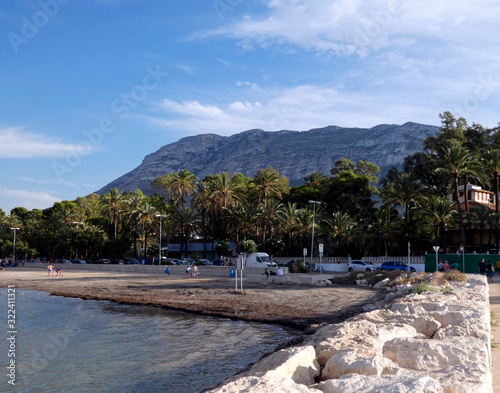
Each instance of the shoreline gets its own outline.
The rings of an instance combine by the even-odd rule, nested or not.
[[[0,288],[12,285],[22,289],[44,291],[56,296],[72,297],[87,300],[107,300],[121,304],[142,305],[211,316],[264,323],[274,323],[304,331],[312,325],[341,322],[362,312],[363,305],[376,301],[377,291],[371,289],[349,286],[312,287],[306,286],[294,286],[272,283],[246,282],[244,292],[236,292],[233,285],[233,280],[226,278],[190,278],[172,276],[168,277],[143,273],[94,272],[86,270],[65,270],[63,277],[48,277],[44,270],[15,267],[0,272],[3,279]]]

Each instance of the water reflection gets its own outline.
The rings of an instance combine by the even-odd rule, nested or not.
[[[17,311],[18,347],[17,351],[18,375],[15,392],[59,392],[63,391],[82,392],[196,392],[219,382],[259,359],[262,353],[268,352],[289,339],[296,332],[277,326],[196,315],[151,307],[117,304],[105,301],[90,301],[52,296],[42,292],[17,290]],[[6,304],[7,289],[1,289],[0,293]]]

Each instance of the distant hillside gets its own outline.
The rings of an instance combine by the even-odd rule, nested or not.
[[[152,192],[150,184],[157,176],[183,169],[189,170],[202,180],[205,176],[227,171],[233,174],[240,172],[246,176],[254,176],[257,170],[271,166],[289,179],[291,185],[301,184],[304,177],[313,172],[318,172],[329,176],[330,170],[338,159],[345,157],[354,162],[361,160],[372,162],[380,166],[383,173],[391,167],[400,165],[405,157],[422,149],[422,139],[439,133],[439,127],[408,122],[402,125],[379,125],[372,128],[345,128],[333,126],[305,131],[286,131],[268,132],[261,130],[250,130],[226,137],[213,134],[206,134],[183,138],[176,142],[164,146],[154,153],[147,155],[138,167],[101,188],[97,193],[103,194],[116,187],[122,191],[133,191],[140,188],[146,195]]]

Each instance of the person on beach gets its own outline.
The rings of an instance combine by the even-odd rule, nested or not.
[[[197,265],[193,265],[193,275],[195,278],[199,276],[199,272],[198,267]]]
[[[188,278],[191,278],[192,277],[191,266],[187,266],[186,271],[186,272],[188,276]]]
[[[494,274],[493,265],[490,260],[488,263],[486,267],[486,273],[488,281],[488,283],[492,283],[494,282],[493,280]]]
[[[56,276],[62,276],[62,270],[60,268],[56,268]]]
[[[266,275],[266,281],[269,277],[269,272],[267,268],[266,268],[263,274],[264,275]]]
[[[459,265],[456,260],[451,264],[450,268],[451,266],[451,270],[457,270],[459,269]]]
[[[53,274],[53,270],[54,268],[52,264],[49,264],[48,269],[48,276],[52,276]]]
[[[282,268],[280,266],[277,270],[277,276],[284,276],[284,272]]]
[[[443,265],[443,268],[445,273],[449,273],[450,267],[447,260],[446,259]]]
[[[170,275],[170,274],[167,264],[165,267],[164,273],[165,271],[165,274]]]

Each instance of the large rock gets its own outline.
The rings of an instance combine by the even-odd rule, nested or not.
[[[486,376],[489,371],[489,360],[490,358],[487,345],[479,339],[468,337],[456,337],[452,339],[437,340],[406,338],[397,338],[385,343],[383,349],[383,355],[403,368],[418,371],[425,371],[431,373],[436,370],[440,370],[457,366],[465,366],[474,365],[474,367],[481,367]]]
[[[245,376],[232,381],[218,388],[209,391],[206,393],[234,393],[238,392],[245,393],[317,393],[318,389],[312,389],[300,384],[296,384],[293,380],[289,379],[267,376],[260,377],[252,376]]]
[[[341,352],[331,357],[326,364],[322,374],[322,379],[336,379],[344,375],[355,373],[368,376],[375,375],[396,374],[398,370],[398,365],[394,363],[389,359],[376,356],[373,357],[360,354],[354,351],[347,352]]]
[[[287,348],[274,353],[263,359],[252,367],[248,373],[249,375],[258,376],[263,376],[290,379],[299,384],[310,385],[314,383],[314,378],[320,374],[320,367],[316,359],[315,349],[311,346],[303,346],[301,347]]]
[[[351,374],[342,377],[337,380],[329,380],[320,384],[319,389],[325,393],[411,393],[443,393],[444,391],[440,384],[432,378],[427,376],[410,375],[390,376],[377,376],[369,377],[356,374]]]

